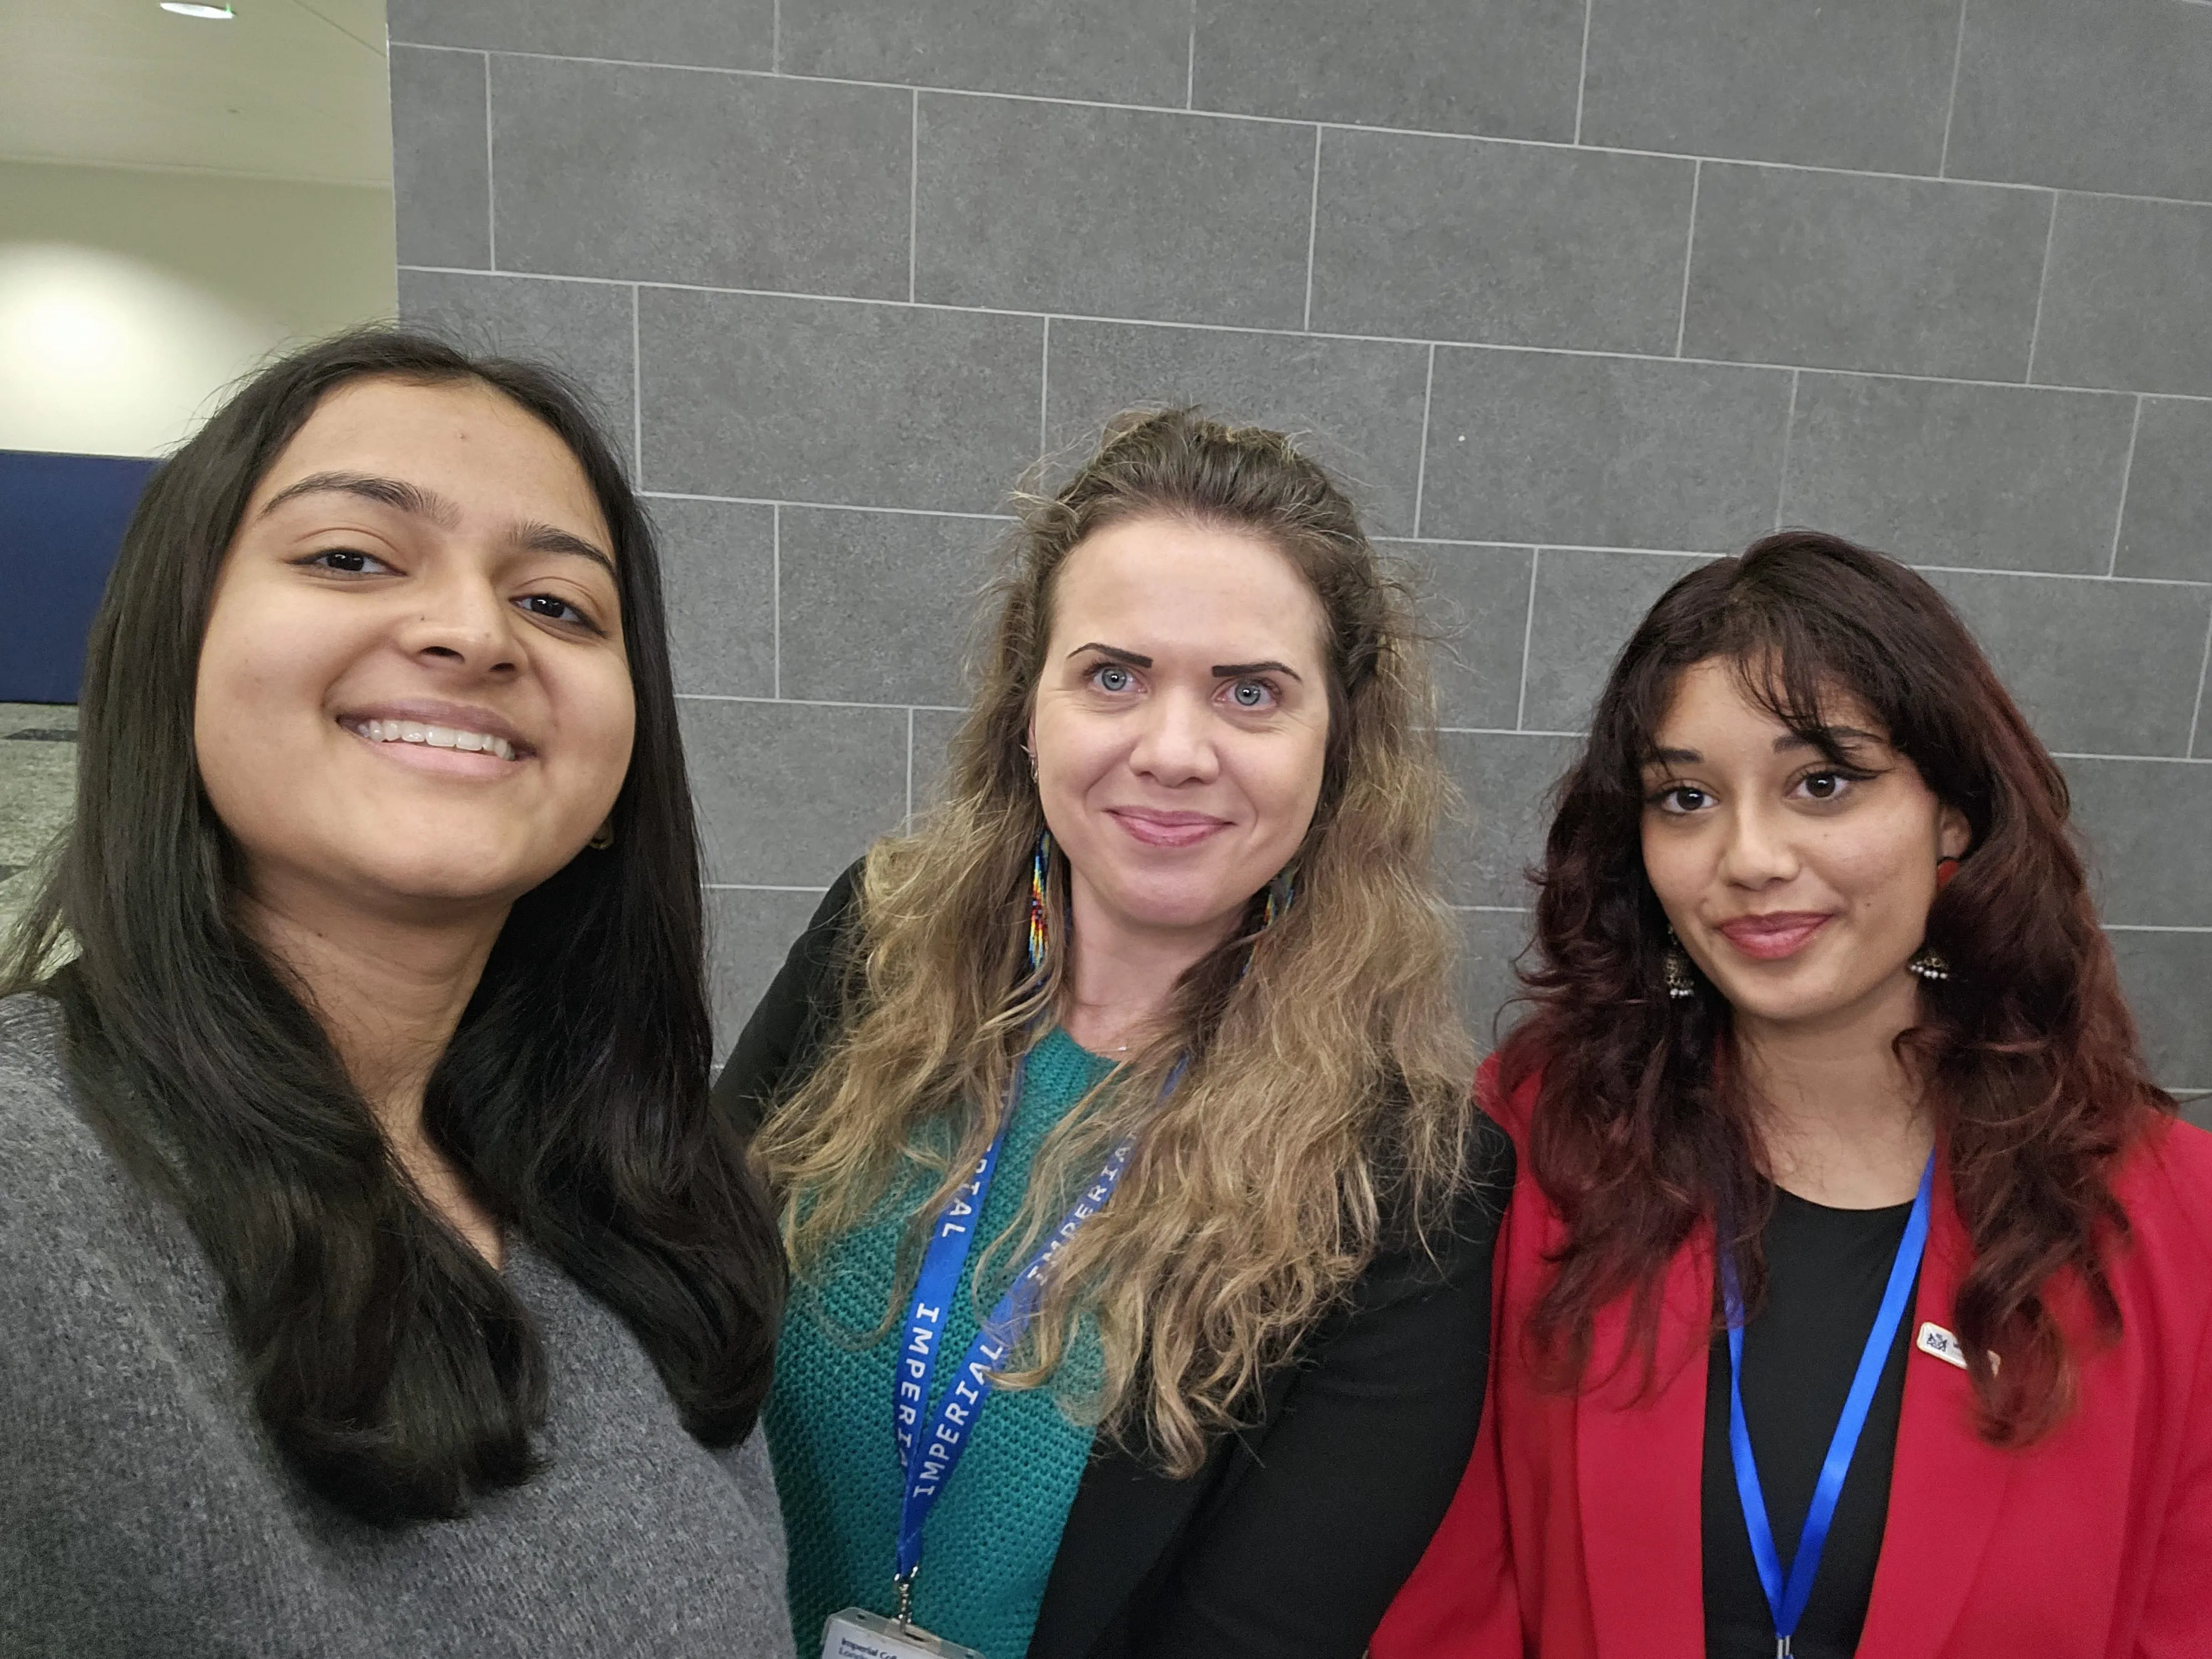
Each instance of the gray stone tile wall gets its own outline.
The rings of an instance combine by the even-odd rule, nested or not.
[[[720,1018],[733,1028],[836,871],[927,800],[963,702],[961,664],[1010,485],[1043,452],[1066,453],[1128,402],[1184,399],[1301,432],[1346,478],[1430,597],[1448,759],[1474,814],[1446,839],[1445,883],[1467,921],[1469,1017],[1486,1033],[1510,992],[1545,801],[1613,653],[1644,605],[1689,564],[1785,523],[1836,528],[1928,568],[1973,625],[2067,769],[2121,965],[2163,1078],[2212,1091],[2212,4],[2121,0],[1407,0],[1363,8],[1322,0],[391,0],[403,310],[476,341],[562,362],[599,397],[666,534],[688,738],[708,829]]]

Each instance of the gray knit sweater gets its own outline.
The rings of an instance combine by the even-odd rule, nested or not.
[[[350,1659],[428,1656],[788,1656],[781,1523],[760,1436],[730,1453],[711,1454],[685,1433],[653,1366],[622,1324],[542,1256],[515,1249],[507,1277],[542,1331],[549,1363],[550,1409],[539,1441],[548,1467],[527,1486],[484,1499],[466,1519],[386,1530],[355,1521],[306,1490],[281,1462],[240,1389],[214,1275],[190,1232],[124,1175],[80,1115],[60,1070],[58,1014],[41,999],[0,1000],[0,1656],[343,1656]]]

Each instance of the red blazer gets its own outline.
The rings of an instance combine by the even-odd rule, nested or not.
[[[2110,1270],[2124,1326],[2118,1340],[2077,1346],[2078,1403],[2057,1429],[2026,1450],[2000,1451],[1973,1431],[1968,1373],[1915,1346],[1909,1356],[1886,1531],[1859,1653],[1878,1659],[2212,1659],[2212,1133],[2162,1121],[2124,1162],[2116,1187],[2133,1230]],[[1522,1163],[1494,1257],[1492,1370],[1478,1443],[1446,1520],[1372,1639],[1373,1659],[1694,1659],[1704,1653],[1700,1498],[1714,1249],[1706,1227],[1675,1256],[1663,1289],[1659,1389],[1639,1402],[1626,1385],[1562,1396],[1536,1386],[1519,1340],[1565,1230],[1527,1170],[1534,1081],[1498,1102],[1494,1060],[1485,1066],[1477,1097],[1513,1138]],[[1945,1326],[1971,1252],[1941,1169],[1914,1320]],[[1619,1354],[1626,1324],[1626,1297],[1598,1318],[1595,1352]],[[2086,1298],[2059,1299],[2069,1333],[2081,1329]]]

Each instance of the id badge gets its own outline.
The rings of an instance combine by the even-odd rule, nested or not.
[[[825,1623],[821,1659],[986,1659],[980,1651],[938,1638],[918,1627],[854,1607],[830,1616]]]

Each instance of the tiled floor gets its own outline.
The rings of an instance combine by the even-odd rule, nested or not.
[[[37,878],[36,866],[69,818],[74,785],[77,711],[74,706],[0,702],[0,932],[4,932],[27,902]]]

